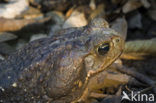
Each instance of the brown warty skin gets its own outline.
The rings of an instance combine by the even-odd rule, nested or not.
[[[79,28],[71,28],[63,30],[58,33],[52,37],[39,39],[29,43],[23,48],[17,51],[11,55],[5,60],[0,63],[0,101],[6,103],[44,103],[48,102],[53,103],[68,103],[73,102],[71,103],[79,102],[83,101],[86,96],[87,89],[87,85],[91,77],[98,75],[102,71],[111,64],[118,58],[122,51],[124,42],[117,32],[109,28],[108,23],[104,20],[99,18],[95,19],[87,26]]]

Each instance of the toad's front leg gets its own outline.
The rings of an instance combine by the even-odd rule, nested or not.
[[[100,93],[100,89],[104,88],[108,88],[111,87],[116,88],[120,85],[127,84],[132,78],[132,77],[125,74],[123,74],[119,72],[114,69],[113,70],[110,66],[109,68],[111,68],[111,69],[104,71],[90,78],[89,82],[86,89],[84,90],[83,95],[79,98],[80,99],[71,103],[82,103],[80,102],[91,103],[87,101],[90,101],[89,98],[96,98],[99,96],[95,96],[95,97],[91,94],[94,93]]]

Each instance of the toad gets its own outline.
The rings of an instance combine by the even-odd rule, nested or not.
[[[62,30],[56,35],[51,36],[53,37],[44,38],[37,40],[33,41],[28,44],[23,48],[10,55],[7,59],[0,62],[0,101],[5,103],[8,102],[40,103],[50,102],[55,103],[67,103],[71,102],[74,103],[78,102],[82,102],[86,99],[89,92],[88,85],[90,78],[95,77],[99,73],[103,71],[119,57],[122,52],[124,45],[124,41],[117,32],[109,28],[108,24],[104,19],[99,18],[93,20],[90,24],[84,27],[74,28],[70,28]]]

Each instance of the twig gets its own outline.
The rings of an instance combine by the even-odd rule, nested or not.
[[[90,95],[91,98],[101,98],[110,97],[110,98],[114,96],[112,95],[111,95],[99,93],[92,92]]]
[[[113,66],[115,66],[117,70],[121,71],[119,72],[125,73],[132,76],[133,77],[142,82],[147,84],[152,87],[153,87],[153,92],[156,93],[155,82],[148,77],[140,73],[133,71],[131,71],[135,68],[130,68],[116,64],[113,64]]]

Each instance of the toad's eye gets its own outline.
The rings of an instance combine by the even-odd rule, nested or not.
[[[110,49],[109,44],[110,43],[105,43],[99,46],[97,52],[98,50],[99,55],[103,55],[102,56],[106,54],[109,50]]]

